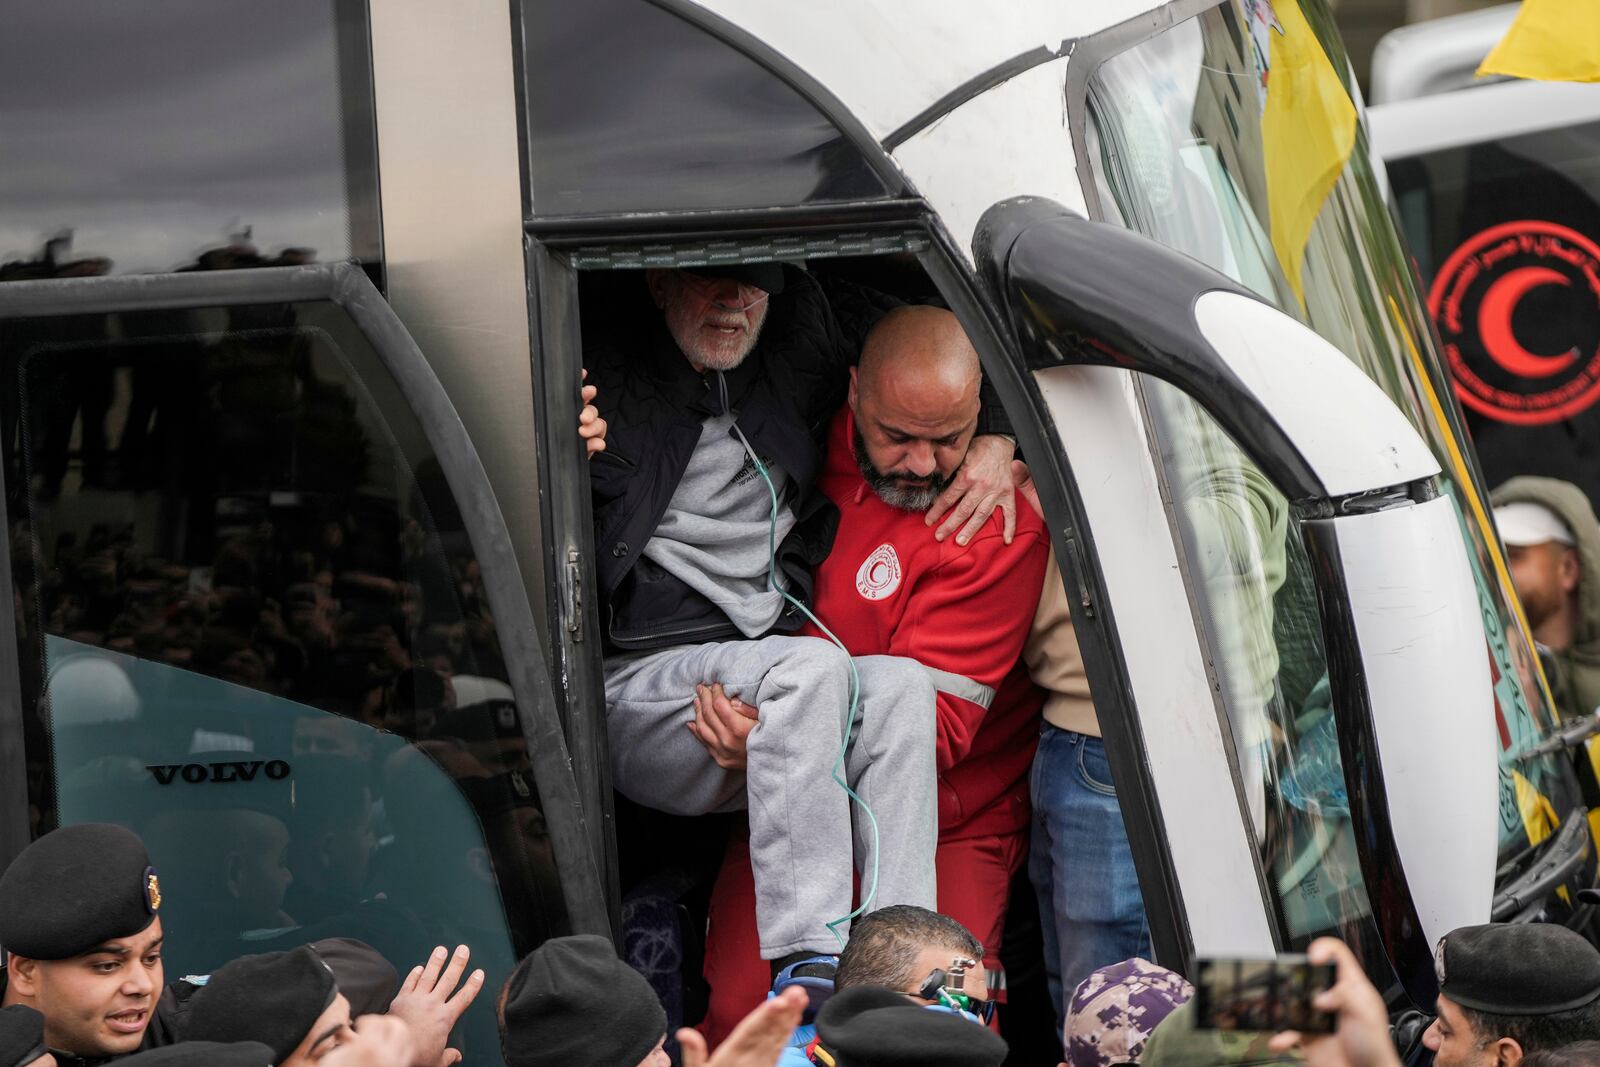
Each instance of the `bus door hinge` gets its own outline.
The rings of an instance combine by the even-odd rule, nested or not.
[[[1077,540],[1070,531],[1065,531],[1065,543],[1068,551],[1070,571],[1065,571],[1064,577],[1075,585],[1079,603],[1087,619],[1093,619],[1096,614],[1094,599],[1086,580],[1081,550]]]
[[[581,552],[575,548],[569,548],[563,577],[566,618],[566,629],[574,643],[581,643],[583,639],[582,625],[583,621],[581,586]]]

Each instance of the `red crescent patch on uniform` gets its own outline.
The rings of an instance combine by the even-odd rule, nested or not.
[[[859,594],[865,599],[872,601],[882,600],[890,596],[899,588],[902,578],[902,566],[892,543],[884,543],[871,552],[858,569],[856,576],[856,587]]]

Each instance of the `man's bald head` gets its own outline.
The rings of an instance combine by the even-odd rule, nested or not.
[[[885,387],[915,386],[926,394],[916,399],[919,410],[947,410],[969,398],[975,404],[981,376],[979,357],[954,313],[932,306],[902,306],[887,313],[871,330],[864,345],[858,368],[861,387],[873,392]]]
[[[907,305],[885,315],[869,333],[858,368],[852,370],[849,400],[856,422],[854,449],[864,478],[885,503],[907,510],[926,510],[961,465],[977,425],[981,372],[977,354],[955,315],[943,309]]]

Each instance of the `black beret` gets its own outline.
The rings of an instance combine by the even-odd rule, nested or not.
[[[354,938],[328,938],[309,943],[311,947],[333,974],[337,990],[350,1002],[352,1016],[386,1013],[399,985],[398,975],[392,964],[370,945]]]
[[[271,1067],[276,1061],[272,1049],[261,1043],[249,1041],[229,1043],[185,1040],[181,1042],[128,1056],[116,1060],[117,1067]]]
[[[19,956],[42,960],[61,960],[81,955],[108,941],[137,935],[153,923],[161,903],[160,885],[144,845],[137,835],[122,826],[105,823],[87,823],[65,827],[43,835],[20,853],[0,877],[0,945]]]
[[[825,1052],[837,1067],[919,1067],[934,1063],[942,1067],[998,1067],[1007,1056],[1007,1043],[983,1025],[963,1016],[913,1003],[903,994],[876,986],[854,986],[835,993],[823,1006],[816,1020],[819,1053]]]
[[[25,1067],[46,1053],[43,1034],[44,1018],[42,1014],[30,1007],[23,1005],[13,1005],[0,1010],[0,1067]]]
[[[689,273],[710,278],[729,278],[761,289],[770,294],[783,292],[785,281],[783,267],[779,262],[759,263],[714,265],[685,268]]]
[[[480,817],[506,816],[519,808],[531,807],[537,809],[539,805],[528,780],[516,771],[498,775],[458,779],[456,784],[461,793],[469,802]]]
[[[1442,937],[1435,951],[1436,974],[1441,994],[1462,1007],[1498,1015],[1521,1016],[1547,1015],[1579,1008],[1600,998],[1600,952],[1579,934],[1555,924],[1496,923],[1460,928]]]
[[[502,740],[520,740],[522,736],[521,727],[516,715],[515,703],[510,700],[492,699],[469,704],[438,715],[432,737],[471,743],[484,743]]]
[[[241,957],[230,962],[211,975],[205,986],[191,997],[185,1040],[216,1042],[259,1042],[268,1046],[279,1063],[293,1053],[337,995],[335,978],[327,964],[308,946],[291,950]]]
[[[605,1067],[639,1064],[664,1037],[668,1019],[655,993],[645,978],[618,958],[609,940],[595,935],[576,935],[548,940],[519,964],[507,981],[502,1028],[502,1051],[508,1067]]]

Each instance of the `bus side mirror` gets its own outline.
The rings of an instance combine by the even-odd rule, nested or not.
[[[998,203],[985,214],[977,232],[979,264],[1023,345],[1030,369],[1059,365],[1113,366],[1167,380],[1200,403],[1291,500],[1336,498],[1403,485],[1439,474],[1439,465],[1413,426],[1384,393],[1340,351],[1309,328],[1198,261],[1123,227],[1086,220],[1048,201],[1029,198]]]

